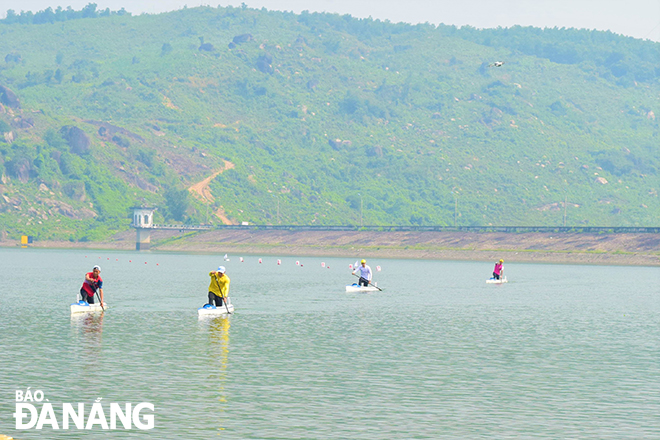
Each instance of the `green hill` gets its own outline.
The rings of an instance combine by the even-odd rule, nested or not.
[[[132,16],[124,11],[98,11],[93,4],[80,11],[62,10],[7,15],[0,23],[0,145],[3,172],[0,205],[0,225],[12,236],[26,233],[45,239],[95,240],[129,227],[132,205],[158,205],[158,222],[222,223],[221,217],[234,222],[297,224],[361,224],[382,225],[453,225],[456,198],[460,225],[561,225],[567,199],[567,225],[614,226],[657,226],[660,159],[659,150],[660,44],[596,31],[524,28],[478,30],[467,27],[398,24],[329,14],[297,14],[240,8],[195,8],[157,15]],[[229,161],[229,167],[211,180],[204,197],[191,195],[187,189],[222,170]]]

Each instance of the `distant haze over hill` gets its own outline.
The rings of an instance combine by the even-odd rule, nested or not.
[[[430,2],[426,0],[412,0],[405,2],[394,0],[382,0],[375,2],[368,0],[247,0],[246,4],[251,8],[299,12],[303,11],[348,14],[358,18],[373,18],[395,22],[444,24],[461,26],[466,25],[482,28],[510,27],[517,25],[553,28],[571,28],[609,31],[636,38],[660,41],[660,3],[655,0],[631,0],[624,2],[617,0],[540,0],[532,1],[510,0],[466,0],[459,2]],[[229,6],[240,7],[243,1],[235,0],[220,2],[190,2],[186,0],[133,0],[127,3],[123,0],[105,0],[96,2],[98,9],[118,10],[124,8],[133,14],[169,12],[187,7],[203,6]],[[0,15],[3,19],[6,9],[33,11],[43,10],[49,7],[55,8],[59,5],[81,9],[88,4],[88,0],[74,0],[63,3],[50,0],[5,0]]]
[[[100,9],[91,4],[81,10],[65,9],[8,15],[0,24],[0,123],[3,176],[0,221],[10,235],[22,234],[93,241],[129,227],[131,205],[158,205],[157,222],[412,225],[541,225],[648,226],[657,225],[660,159],[658,152],[659,44],[597,31],[525,28],[479,30],[468,27],[399,24],[328,14],[276,12],[246,8],[191,8],[159,15],[133,16],[123,10]]]

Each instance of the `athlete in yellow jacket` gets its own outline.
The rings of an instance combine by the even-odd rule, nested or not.
[[[213,305],[215,303],[216,307],[219,307],[223,305],[223,298],[228,298],[229,292],[230,278],[225,274],[226,270],[224,266],[219,266],[217,271],[212,271],[208,273],[211,278],[211,280],[208,291],[209,304]]]

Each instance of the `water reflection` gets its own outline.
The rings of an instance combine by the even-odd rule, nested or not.
[[[103,324],[104,313],[75,313],[71,315],[71,321],[72,327],[79,329],[82,335],[86,336],[88,340],[96,341],[100,343]]]
[[[209,355],[210,362],[209,369],[209,382],[215,385],[218,393],[217,398],[219,405],[217,412],[219,419],[220,425],[217,430],[224,431],[228,399],[226,389],[228,377],[229,336],[230,324],[230,316],[221,316],[202,321],[200,322],[208,325]]]
[[[100,368],[99,359],[101,355],[102,347],[102,336],[104,313],[76,313],[71,315],[71,325],[74,335],[73,340],[77,343],[74,345],[80,348],[84,363],[83,368],[86,370]]]

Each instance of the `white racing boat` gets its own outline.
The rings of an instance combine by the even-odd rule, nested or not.
[[[226,304],[221,305],[223,306],[217,307],[214,305],[207,304],[204,306],[198,309],[198,317],[213,316],[218,316],[230,314],[234,312],[234,307],[232,303],[231,305],[231,300],[229,299]]]
[[[368,292],[378,291],[382,289],[380,289],[376,287],[371,285],[367,286],[362,286],[357,284],[353,284],[351,285],[347,285],[346,288],[346,292],[353,292],[351,293],[359,292],[361,293]]]
[[[508,283],[508,281],[506,277],[504,277],[500,279],[499,280],[494,278],[487,279],[486,282],[488,284],[499,284]]]
[[[107,303],[103,302],[103,307],[99,304],[90,304],[82,300],[78,302],[71,304],[70,308],[71,310],[71,314],[80,313],[95,313],[102,312],[108,309]]]

